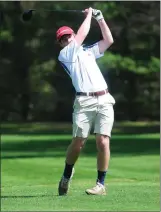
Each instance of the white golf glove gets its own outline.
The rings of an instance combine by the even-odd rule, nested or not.
[[[93,17],[98,21],[104,18],[101,11],[96,9],[93,9],[92,13],[92,17]]]

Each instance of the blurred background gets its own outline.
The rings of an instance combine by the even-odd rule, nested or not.
[[[160,1],[129,1],[83,2],[21,1],[0,1],[0,8],[1,13],[0,20],[0,101],[1,159],[2,163],[1,170],[1,205],[3,211],[51,211],[55,210],[88,211],[99,211],[108,209],[110,211],[128,211],[132,209],[138,211],[159,211],[160,203],[160,120]],[[88,141],[76,166],[76,171],[69,197],[64,201],[57,197],[57,187],[64,167],[65,153],[72,138],[72,116],[75,93],[71,80],[57,60],[60,49],[56,41],[55,31],[62,25],[67,25],[77,31],[84,18],[84,14],[46,12],[40,9],[65,9],[82,10],[91,7],[101,10],[114,38],[114,43],[105,53],[104,57],[99,59],[98,63],[108,85],[110,93],[114,96],[116,103],[114,107],[115,111],[115,121],[110,145],[111,153],[110,168],[107,175],[107,180],[110,192],[105,196],[96,200],[94,197],[87,198],[84,194],[84,190],[94,185],[96,174],[96,148],[94,135],[89,136]],[[101,39],[101,33],[97,23],[93,18],[90,32],[84,43],[91,44]],[[21,18],[23,11],[32,8],[38,9],[29,22],[23,22]]]
[[[4,11],[3,22],[1,19],[0,46],[0,110],[1,120],[6,121],[46,121],[69,122],[72,120],[72,107],[75,92],[69,77],[64,71],[57,59],[60,50],[55,39],[55,33],[58,27],[65,25],[70,25],[76,32],[84,19],[84,15],[79,14],[52,12],[44,12],[39,8],[50,9],[75,9],[82,10],[90,6],[101,10],[110,29],[114,38],[114,44],[106,52],[104,57],[98,60],[100,68],[109,86],[109,90],[116,100],[115,111],[115,118],[118,122],[126,120],[131,121],[155,121],[160,119],[160,16],[160,2],[147,2],[143,1],[139,2],[126,2],[122,1],[118,2],[52,2],[14,1],[12,2],[0,2],[1,11]],[[99,26],[93,18],[91,29],[89,35],[85,41],[86,44],[91,44],[99,40],[101,37]],[[28,22],[22,22],[20,17],[23,11],[30,8],[36,8],[38,11],[34,13],[33,18]]]

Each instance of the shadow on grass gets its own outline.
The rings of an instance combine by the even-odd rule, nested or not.
[[[32,140],[25,141],[3,142],[1,144],[1,158],[4,159],[8,159],[13,158],[11,159],[22,158],[46,157],[65,157],[66,150],[71,141],[69,139],[45,140],[37,141],[30,139]],[[111,140],[111,153],[114,154],[129,154],[133,155],[144,154],[159,154],[160,152],[160,140],[157,138],[151,138],[147,136],[147,137],[140,138],[136,138],[132,136],[124,137],[119,136],[117,137],[113,137]],[[87,156],[95,156],[96,154],[96,147],[94,138],[89,138],[81,154],[85,154]]]

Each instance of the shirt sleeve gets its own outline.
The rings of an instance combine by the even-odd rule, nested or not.
[[[96,59],[97,59],[103,56],[104,54],[105,53],[100,53],[99,48],[98,42],[92,45],[84,47],[88,50],[92,51],[92,52],[94,55]]]
[[[67,46],[62,49],[60,53],[58,59],[60,60],[58,61],[67,62],[75,62],[77,56],[80,48],[82,47],[78,45],[76,41],[77,40],[74,40],[67,45]]]

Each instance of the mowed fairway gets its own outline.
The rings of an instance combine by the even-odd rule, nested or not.
[[[1,136],[1,146],[2,150],[1,155],[2,159],[1,166],[1,210],[4,211],[133,211],[160,211],[160,169],[159,140],[160,134],[120,135],[113,135],[111,142],[111,157],[110,168],[107,176],[106,183],[108,183],[108,196],[89,196],[85,194],[85,189],[94,185],[96,177],[96,152],[94,136],[90,136],[84,149],[75,167],[76,171],[72,182],[70,191],[68,196],[59,197],[57,194],[58,183],[64,167],[64,159],[66,148],[70,142],[71,135],[37,134],[10,134],[6,134]]]

